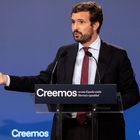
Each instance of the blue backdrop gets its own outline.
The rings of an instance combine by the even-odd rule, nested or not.
[[[0,71],[6,73],[14,75],[34,75],[38,74],[41,70],[46,69],[47,65],[52,62],[55,56],[56,52],[61,45],[68,44],[73,42],[71,31],[71,25],[70,14],[72,6],[78,2],[81,2],[78,0],[63,0],[59,1],[55,0],[0,0]],[[117,45],[122,47],[127,50],[129,57],[131,60],[138,84],[140,85],[140,49],[139,45],[140,21],[139,11],[140,7],[140,0],[105,0],[107,1],[100,0],[96,1],[101,4],[104,12],[104,22],[100,36],[103,40]],[[20,131],[50,131],[52,120],[52,114],[36,114],[35,111],[34,99],[32,95],[25,93],[13,92],[5,91],[1,85],[0,90],[0,139],[6,140],[25,139],[20,137],[14,138],[11,133],[14,128]],[[139,130],[140,132],[140,105],[138,105],[124,112],[125,117],[126,125],[127,140],[140,140]],[[37,140],[41,138],[33,138]],[[28,139],[34,139],[29,137]],[[50,137],[46,138],[49,140]]]

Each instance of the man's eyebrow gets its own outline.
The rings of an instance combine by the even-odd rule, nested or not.
[[[76,21],[74,20],[82,21],[86,21],[83,19],[72,19],[72,18],[70,19]]]

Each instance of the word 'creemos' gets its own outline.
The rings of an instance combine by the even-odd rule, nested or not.
[[[13,129],[11,133],[13,138],[14,136],[15,138],[20,137],[29,137],[27,138],[32,137],[39,137],[37,138],[41,137],[39,138],[45,137],[49,137],[49,132],[47,131],[20,131],[16,129]]]
[[[46,91],[41,88],[36,91],[38,92],[36,92],[38,97],[76,97],[77,95],[77,91],[60,91],[62,90],[58,91]]]

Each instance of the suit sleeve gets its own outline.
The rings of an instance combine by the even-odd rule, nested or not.
[[[45,71],[41,71],[39,75],[33,76],[14,76],[10,75],[10,84],[9,86],[5,86],[5,89],[8,90],[16,91],[25,92],[34,92],[34,88],[35,84],[49,84],[50,80],[50,77],[53,66],[53,62],[52,65],[51,63]]]
[[[123,108],[126,109],[131,107],[136,104],[140,101],[140,98],[138,86],[136,82],[134,73],[129,59],[127,55],[126,51],[122,51],[122,53],[119,60],[120,60],[119,71],[118,69],[119,73],[117,74],[119,74],[118,78],[119,80],[119,84],[118,84],[122,97]]]
[[[48,84],[50,83],[52,71],[56,62],[57,59],[61,52],[61,48],[60,48],[57,53],[56,57],[53,62],[54,63],[52,63],[48,66],[46,70],[40,72],[40,74],[35,76],[12,76],[11,74],[10,79],[10,85],[7,87],[6,85],[5,88],[7,90],[17,91],[24,92],[34,92],[35,83],[36,84]],[[56,81],[56,78],[55,75],[53,80]]]

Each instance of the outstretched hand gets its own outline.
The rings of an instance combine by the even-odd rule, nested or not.
[[[0,85],[5,85],[7,81],[7,76],[1,73],[0,74]]]

